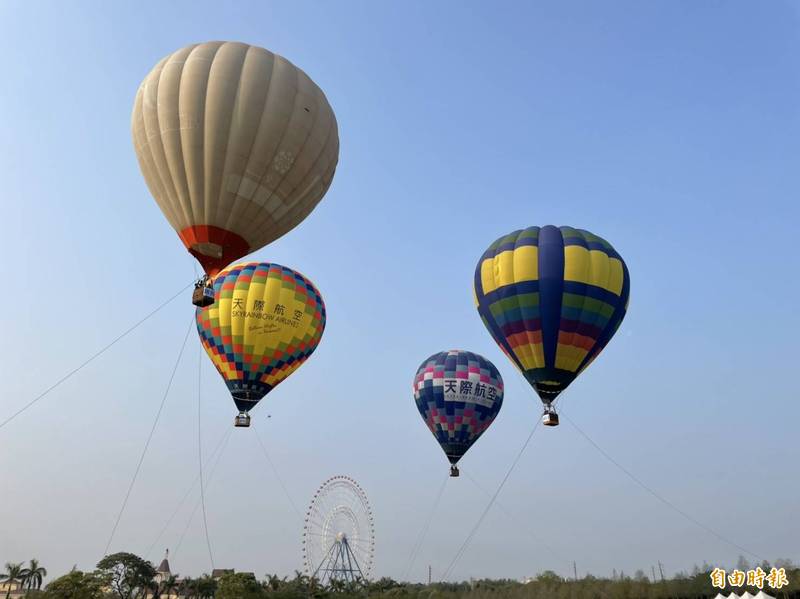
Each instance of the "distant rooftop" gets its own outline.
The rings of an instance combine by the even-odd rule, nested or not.
[[[213,569],[212,574],[212,578],[219,578],[226,574],[232,574],[234,573],[234,569]]]
[[[156,572],[164,574],[171,574],[171,572],[168,559],[169,555],[169,548],[165,552],[165,557],[157,568]]]

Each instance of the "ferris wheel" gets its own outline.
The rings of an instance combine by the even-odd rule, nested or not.
[[[335,476],[325,481],[316,492],[307,510],[303,536],[303,554],[306,573],[325,584],[333,580],[349,582],[369,579],[374,559],[374,525],[372,513],[365,493],[355,480],[346,476]]]

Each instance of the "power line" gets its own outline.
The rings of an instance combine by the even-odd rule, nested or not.
[[[190,283],[161,304],[136,323],[115,338],[109,343],[78,366],[69,372],[17,411],[0,423],[0,428],[2,428],[31,407],[68,379],[77,373],[125,337],[187,290],[194,283]]]
[[[697,520],[687,513],[679,508],[659,494],[643,482],[623,466],[604,450],[578,426],[575,422],[570,419],[562,412],[562,417],[570,423],[580,435],[602,454],[605,458],[619,469],[633,481],[642,488],[654,497],[687,520],[715,537],[719,540],[743,552],[764,561],[764,558],[733,542]]]
[[[144,459],[155,431],[183,354],[190,333],[194,324],[194,316],[193,316],[184,338],[174,365],[166,388],[151,428],[126,494],[105,548],[103,555],[107,555],[114,536],[131,494],[132,490],[141,468]]]
[[[201,424],[201,401],[202,379],[202,371],[203,347],[199,344],[198,363],[198,446],[198,456],[199,470],[200,488],[203,520],[206,542],[212,569],[214,569],[214,561],[208,529],[206,512],[204,488],[203,475],[202,447]]]
[[[433,505],[412,549],[409,559],[408,565],[402,578],[407,579],[417,558],[423,544],[429,528],[442,496],[447,482],[450,477],[449,473],[444,479],[436,495]]]
[[[541,419],[537,419],[536,423],[533,427],[525,442],[520,449],[518,453],[494,494],[476,523],[464,541],[442,576],[441,583],[447,579],[455,565],[461,557],[485,518],[497,497],[501,491],[512,472],[521,458],[531,439],[541,423]]]
[[[287,489],[287,488],[278,472],[277,468],[271,459],[263,442],[257,428],[255,426],[255,422],[253,428],[256,438],[264,456],[269,464],[285,495],[298,517],[303,518],[302,514],[293,500]]]

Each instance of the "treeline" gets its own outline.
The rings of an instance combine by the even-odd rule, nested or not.
[[[710,599],[721,593],[727,596],[732,592],[740,595],[747,591],[755,595],[759,589],[751,587],[712,588],[710,574],[713,568],[706,564],[688,573],[682,572],[671,578],[653,581],[640,570],[631,577],[615,571],[611,578],[600,578],[589,575],[577,580],[566,579],[551,571],[546,571],[526,582],[510,580],[473,580],[469,582],[424,584],[402,583],[385,577],[376,581],[347,583],[335,580],[325,585],[298,572],[292,577],[266,576],[262,579],[243,573],[228,573],[216,579],[206,575],[196,578],[179,579],[175,576],[157,581],[154,565],[131,553],[116,553],[101,560],[94,571],[83,572],[76,569],[52,581],[41,590],[39,578],[32,584],[19,564],[6,564],[6,573],[0,576],[0,583],[9,581],[23,584],[26,597],[41,599],[169,599],[178,596],[184,599],[535,599]],[[784,569],[789,584],[778,590],[764,585],[764,591],[771,596],[783,599],[800,599],[800,569],[787,560],[780,560],[774,565]],[[741,558],[735,569],[746,571],[749,567]],[[768,573],[773,566],[766,562],[757,565]],[[34,568],[27,568],[28,572],[41,568],[33,559]],[[47,575],[42,567],[39,572]]]

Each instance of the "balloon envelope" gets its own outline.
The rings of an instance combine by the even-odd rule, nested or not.
[[[141,171],[156,202],[185,245],[210,276],[237,259],[277,239],[300,223],[322,198],[331,183],[338,160],[338,131],[335,116],[322,91],[305,73],[284,58],[262,48],[231,42],[210,42],[185,47],[162,59],[144,79],[136,95],[131,124],[133,141]]]
[[[422,417],[452,464],[456,463],[488,428],[499,412],[503,398],[503,382],[500,374],[493,364],[481,356],[467,351],[453,350],[432,355],[421,364],[414,379],[413,388],[416,405]]]
[[[516,231],[495,241],[482,256],[475,271],[474,290],[478,312],[492,336],[537,392],[544,403],[549,404],[593,361],[618,329],[626,313],[630,286],[628,270],[622,258],[607,241],[587,231],[566,227],[544,226]]]
[[[246,412],[305,362],[319,344],[325,326],[326,316],[323,300],[315,286],[300,273],[276,264],[252,262],[231,266],[218,274],[214,280],[215,304],[196,310],[196,322],[202,344],[218,371],[225,381],[239,410]]]

